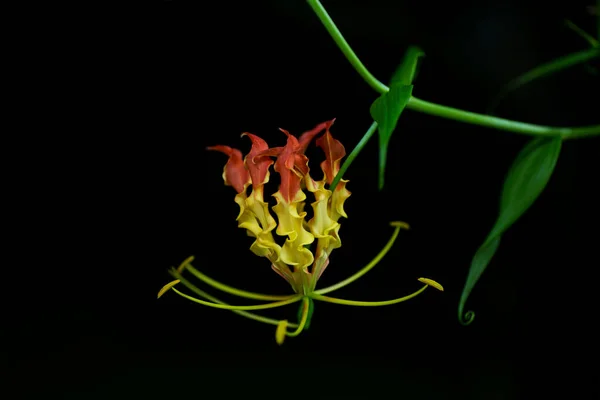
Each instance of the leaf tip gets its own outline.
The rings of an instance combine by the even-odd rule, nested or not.
[[[459,322],[462,324],[460,325],[466,326],[470,325],[473,321],[475,317],[475,312],[471,310],[469,311],[468,311],[463,315],[459,315]]]

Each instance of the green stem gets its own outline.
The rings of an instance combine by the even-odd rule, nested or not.
[[[437,116],[477,125],[518,133],[541,136],[559,136],[565,139],[570,139],[596,135],[600,134],[600,125],[571,128],[572,127],[551,127],[514,121],[466,111],[429,102],[412,97],[408,103],[407,108]],[[311,7],[342,52],[350,63],[363,79],[376,91],[381,94],[387,93],[389,88],[373,76],[355,54],[324,8],[318,0],[307,0]]]
[[[333,192],[338,183],[354,160],[366,145],[376,131],[378,126],[377,122],[373,122],[368,130],[346,159],[338,172],[332,182],[330,189]]]
[[[409,229],[408,224],[401,222],[391,222],[392,226],[395,226],[395,230],[392,236],[384,247],[376,256],[372,261],[356,273],[348,278],[329,287],[314,291],[317,296],[337,290],[355,281],[364,275],[379,263],[382,258],[386,255],[393,245],[398,236],[400,228]]]
[[[461,110],[450,107],[428,102],[414,97],[409,100],[408,106],[414,110],[429,114],[472,124],[479,125],[524,134],[549,137],[558,136],[562,137],[564,140],[596,135],[600,134],[600,125],[571,128],[567,127],[561,128],[525,123]]]
[[[309,312],[310,300],[308,297],[304,297],[303,301],[303,305],[302,316],[299,324],[294,332],[286,332],[286,335],[290,337],[295,337],[299,335],[304,329],[305,328],[308,317]],[[287,326],[290,326],[289,322]]]
[[[196,277],[204,282],[209,285],[224,292],[241,297],[252,299],[269,301],[272,300],[284,300],[289,299],[295,295],[269,295],[257,293],[246,291],[232,287],[217,281],[205,275],[193,267],[191,264],[187,263],[184,267]]]
[[[384,306],[396,304],[410,299],[415,297],[427,289],[428,285],[426,285],[414,293],[409,295],[399,298],[391,300],[370,302],[349,300],[334,298],[320,295],[315,293],[311,295],[312,299],[319,300],[342,305],[359,306]]]
[[[308,0],[308,3],[320,20],[330,35],[347,59],[363,79],[376,91],[383,94],[389,90],[386,85],[376,79],[361,62],[347,42],[325,9],[319,1],[320,0]]]

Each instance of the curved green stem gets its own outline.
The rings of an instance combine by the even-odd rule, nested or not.
[[[396,299],[384,301],[366,302],[368,301],[358,301],[341,299],[324,296],[315,293],[310,296],[314,299],[342,305],[359,306],[384,306],[396,304],[410,299],[415,297],[421,293],[430,285],[426,285],[414,293],[409,295]]]
[[[193,267],[191,264],[187,263],[184,268],[186,269],[199,279],[211,286],[224,292],[241,297],[252,299],[269,301],[272,300],[284,300],[289,299],[295,295],[269,295],[251,292],[235,288],[217,281],[205,275]]]
[[[197,303],[203,305],[215,308],[231,310],[258,310],[274,308],[284,306],[298,301],[302,299],[302,296],[299,295],[291,299],[284,301],[270,303],[258,305],[237,306],[215,303],[210,302],[198,299],[183,293],[173,287],[172,290],[181,296],[187,299]]]
[[[392,226],[396,226],[394,232],[389,240],[384,247],[375,257],[375,258],[364,267],[356,273],[348,278],[333,285],[313,292],[315,294],[319,296],[323,294],[331,292],[341,288],[355,281],[364,275],[379,263],[379,262],[387,253],[390,250],[398,236],[400,229],[404,228],[408,230],[409,228],[408,224],[401,222],[391,222]]]
[[[560,128],[526,123],[465,111],[450,107],[428,102],[411,96],[408,105],[413,109],[425,113],[472,124],[479,125],[524,134],[549,137],[560,136],[565,140],[588,136],[592,136],[600,134],[600,125],[589,126],[572,128],[568,127]]]
[[[286,332],[286,335],[290,337],[295,337],[299,335],[304,329],[308,318],[309,308],[310,303],[309,305],[310,300],[307,296],[303,298],[303,303],[302,316],[297,328],[294,332]],[[291,326],[289,323],[286,325]]]
[[[565,139],[570,139],[596,135],[600,134],[600,125],[580,127],[551,127],[508,120],[487,115],[470,112],[429,102],[412,97],[408,102],[407,108],[437,116],[477,125],[523,134],[542,136],[559,136]],[[324,8],[318,0],[307,0],[311,7],[349,62],[364,80],[377,92],[383,94],[388,92],[389,88],[372,75],[356,55],[342,35]]]
[[[378,126],[377,122],[374,121],[369,128],[362,138],[345,160],[342,166],[336,175],[331,184],[330,189],[333,192],[336,186],[354,160],[362,150],[373,135],[376,131]]]
[[[386,85],[376,79],[367,69],[356,55],[343,36],[319,0],[308,0],[308,3],[320,20],[330,35],[347,59],[363,79],[376,91],[383,94],[389,90]]]

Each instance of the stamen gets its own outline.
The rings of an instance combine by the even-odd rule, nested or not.
[[[277,326],[281,322],[278,320],[266,317],[253,313],[245,311],[239,310],[229,310],[246,318],[261,322],[268,324]],[[192,285],[188,288],[198,295],[207,299],[215,303],[226,305],[228,304],[209,294]],[[175,280],[166,285],[161,290],[162,293],[159,292],[159,297],[176,284],[180,282],[179,280]],[[299,324],[293,323],[288,323],[288,326],[292,328],[297,328]],[[169,286],[163,293],[162,291],[168,286]]]
[[[294,332],[287,332],[288,321],[284,320],[280,321],[277,327],[276,334],[276,340],[279,345],[282,345],[285,339],[285,336],[294,337],[298,336],[304,329],[307,323],[310,305],[310,299],[307,297],[303,297],[303,303],[302,316],[299,324],[297,328]]]
[[[187,299],[202,305],[204,305],[215,308],[231,310],[257,310],[273,308],[284,306],[298,301],[302,299],[302,296],[298,296],[289,300],[259,305],[235,306],[215,303],[204,301],[185,294],[181,292],[174,288],[171,289],[181,296]]]
[[[258,293],[251,292],[243,290],[224,284],[213,279],[202,273],[196,269],[189,263],[184,267],[196,277],[204,282],[209,285],[224,292],[241,297],[252,299],[269,301],[272,300],[283,300],[288,299],[294,295],[270,295]]]
[[[172,281],[163,286],[158,293],[157,298],[157,299],[161,297],[169,290],[181,281],[179,280],[175,280],[173,281]]]
[[[287,330],[288,321],[286,320],[280,320],[277,326],[276,333],[276,341],[278,345],[282,345],[285,339]]]
[[[414,293],[409,295],[399,298],[391,300],[370,302],[364,301],[358,301],[341,299],[324,296],[317,294],[310,295],[314,299],[324,301],[337,304],[355,306],[384,306],[396,304],[410,299],[415,297],[424,291],[430,285],[426,285]]]
[[[437,289],[438,290],[443,292],[444,290],[443,286],[437,282],[428,278],[424,278],[420,277],[422,278],[418,278],[419,281]]]
[[[353,282],[363,276],[380,262],[383,257],[387,254],[393,245],[397,238],[401,229],[411,229],[407,223],[400,221],[395,221],[390,223],[390,225],[396,228],[392,236],[384,247],[370,263],[353,275],[344,280],[326,288],[314,291],[314,293],[320,295],[337,290]]]
[[[178,266],[177,271],[180,273],[182,273],[185,267],[194,260],[195,257],[192,255],[187,258]]]
[[[297,302],[302,299],[302,295],[296,295],[288,296],[285,300],[261,305],[245,306],[233,306],[221,304],[216,304],[197,299],[179,292],[180,295],[198,303],[212,307],[217,308],[235,310],[255,310],[273,308]],[[191,290],[199,289],[186,279],[174,269],[173,269],[168,272],[176,278],[180,280],[182,284],[183,284]],[[177,289],[173,288],[171,289],[177,292]]]

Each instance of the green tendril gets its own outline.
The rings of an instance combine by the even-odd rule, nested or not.
[[[473,311],[468,311],[463,315],[465,316],[459,314],[459,321],[462,325],[466,326],[470,325],[473,321],[475,317],[475,312]]]

